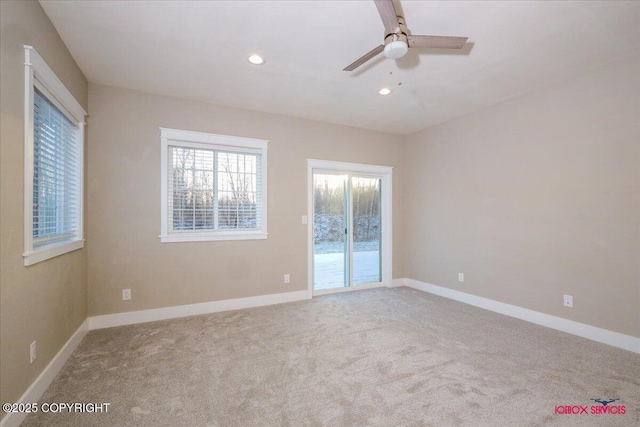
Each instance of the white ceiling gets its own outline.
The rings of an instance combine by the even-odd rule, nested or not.
[[[373,1],[40,1],[82,71],[90,82],[202,101],[403,134],[407,134],[536,89],[583,74],[590,69],[640,51],[640,2],[634,1],[499,1],[402,1],[397,4],[412,34],[469,36],[468,44],[462,52],[411,49],[408,55],[396,62],[381,55],[350,74],[341,69],[382,42],[383,26]],[[268,60],[263,66],[252,66],[246,59],[249,53],[260,53]],[[392,87],[394,93],[385,97],[376,94],[382,86]]]

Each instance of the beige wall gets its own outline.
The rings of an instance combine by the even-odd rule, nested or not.
[[[640,337],[640,82],[640,58],[636,56],[588,73],[584,76],[551,88],[533,93],[408,136],[405,143],[406,224],[405,271],[407,277],[623,333]],[[563,308],[563,294],[573,294],[574,309]],[[457,272],[465,272],[465,283],[457,282]]]
[[[0,326],[1,330],[0,351],[0,402],[15,402],[23,393],[86,318],[87,312],[86,250],[76,251],[24,268],[22,255],[24,248],[23,192],[24,60],[23,44],[32,45],[54,71],[85,109],[87,108],[87,82],[38,3],[30,1],[11,2],[3,0],[0,4],[0,139],[1,143],[0,156],[0,193]],[[29,344],[37,340],[37,359],[33,364],[29,364]]]
[[[307,214],[306,159],[311,158],[394,166],[394,277],[403,277],[402,262],[402,137],[371,131],[164,97],[91,84],[89,92],[88,196],[89,306],[90,316],[307,289],[307,230],[300,217]],[[268,235],[268,240],[177,243],[160,243],[160,127],[165,127],[265,139],[269,140],[268,159]],[[132,301],[122,301],[121,293],[122,288],[132,288]],[[284,273],[291,274],[291,284],[283,284]]]

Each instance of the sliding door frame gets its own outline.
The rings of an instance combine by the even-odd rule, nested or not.
[[[311,296],[342,292],[346,292],[363,289],[386,286],[391,287],[392,281],[392,167],[375,165],[307,159],[308,217],[308,289]],[[314,291],[314,231],[313,176],[314,172],[335,172],[344,174],[377,178],[381,180],[380,188],[381,242],[381,282],[319,291]],[[352,244],[353,238],[353,229],[349,231],[349,280],[351,284],[353,274],[351,270],[353,263],[351,258],[353,254]],[[350,216],[348,221],[352,221],[352,203],[350,202],[347,207]]]

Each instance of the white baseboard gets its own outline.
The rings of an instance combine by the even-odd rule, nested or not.
[[[31,385],[16,403],[37,403],[45,391],[55,378],[71,355],[88,332],[89,330],[89,322],[87,318],[74,333]],[[0,427],[18,427],[28,415],[27,413],[7,413],[0,423]]]
[[[405,286],[468,304],[491,311],[578,336],[640,354],[640,338],[635,337],[585,324],[535,311],[485,298],[447,288],[410,279],[404,279]]]
[[[388,285],[386,286],[390,288],[396,287],[407,286],[406,281],[406,279],[402,278],[395,278],[397,279],[392,279],[391,283]]]
[[[291,302],[310,299],[312,294],[307,290],[283,293],[209,302],[129,312],[97,316],[88,318],[90,330],[163,320],[212,313]]]

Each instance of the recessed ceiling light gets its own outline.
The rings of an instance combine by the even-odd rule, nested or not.
[[[260,65],[264,63],[266,61],[262,57],[256,54],[253,54],[248,57],[249,62],[255,65]]]
[[[392,91],[388,88],[381,88],[379,92],[380,95],[389,95]]]

